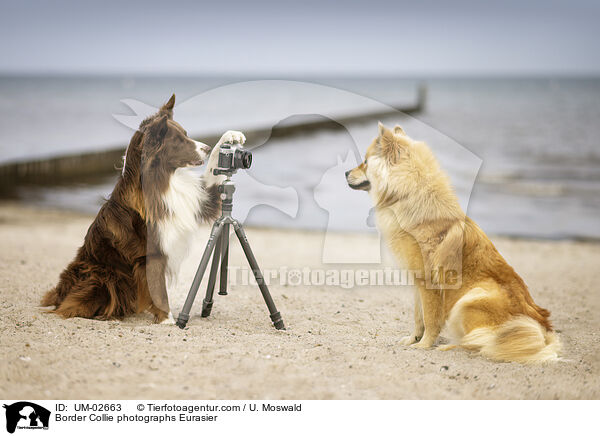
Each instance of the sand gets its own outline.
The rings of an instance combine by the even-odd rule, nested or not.
[[[229,296],[217,296],[211,317],[200,318],[201,295],[197,300],[187,329],[152,324],[150,315],[144,314],[117,321],[106,322],[84,319],[63,319],[42,312],[37,306],[42,294],[56,283],[59,273],[72,258],[93,217],[74,213],[34,209],[10,203],[1,203],[0,212],[0,394],[3,399],[317,399],[600,399],[600,296],[595,275],[600,265],[600,243],[515,240],[497,237],[493,239],[502,253],[526,280],[537,303],[553,312],[552,318],[563,343],[563,361],[549,365],[527,366],[514,363],[496,363],[463,351],[415,350],[398,345],[398,339],[412,329],[412,289],[408,286],[377,286],[346,289],[336,286],[294,286],[271,283],[271,291],[288,329],[277,332],[271,325],[258,288],[240,283],[231,286]],[[249,228],[247,234],[262,268],[355,268],[359,266],[320,265],[323,233]],[[180,311],[209,228],[200,228],[180,275],[180,283],[170,297],[175,316]],[[335,234],[340,251],[375,241],[371,235]],[[246,265],[238,245],[232,244],[231,266]]]

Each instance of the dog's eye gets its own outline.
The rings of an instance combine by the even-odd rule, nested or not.
[[[367,165],[368,160],[367,157],[364,161],[364,164]]]

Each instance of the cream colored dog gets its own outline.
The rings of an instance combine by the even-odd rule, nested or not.
[[[495,360],[530,362],[556,360],[560,345],[549,320],[550,312],[536,305],[522,279],[504,259],[478,225],[464,214],[446,175],[439,166],[432,152],[424,142],[414,141],[397,125],[392,131],[380,123],[378,136],[368,148],[364,162],[345,174],[350,188],[368,191],[374,202],[378,226],[394,254],[420,275],[415,296],[415,328],[413,333],[401,340],[401,344],[421,348],[433,347],[446,321],[453,341],[446,349],[457,346],[476,351]]]

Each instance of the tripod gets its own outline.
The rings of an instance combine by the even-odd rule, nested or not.
[[[241,224],[231,216],[233,204],[233,194],[235,190],[235,184],[230,178],[230,174],[227,174],[227,178],[218,188],[222,201],[222,213],[220,218],[216,220],[212,228],[210,236],[184,305],[176,321],[177,326],[183,329],[189,320],[189,314],[212,252],[212,262],[206,294],[203,302],[201,316],[208,317],[212,311],[214,290],[218,268],[220,262],[220,282],[219,295],[227,295],[228,254],[229,248],[229,234],[230,226],[233,226],[266,304],[270,313],[270,317],[276,329],[285,330],[284,323],[274,303],[270,294]]]

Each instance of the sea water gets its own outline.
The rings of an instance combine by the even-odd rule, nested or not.
[[[416,122],[448,137],[480,159],[480,167],[474,164],[465,172],[465,162],[452,150],[435,143],[431,145],[461,195],[463,207],[488,233],[528,237],[555,238],[600,238],[600,78],[311,78],[297,77],[292,80],[335,87],[391,105],[400,104],[410,105],[414,101],[417,85],[426,84],[428,93],[425,109],[414,116],[417,121],[395,116],[382,120],[391,126],[401,122],[409,135],[422,131],[415,127]],[[212,89],[249,80],[235,77],[80,77],[76,76],[42,77],[0,77],[0,163],[41,158],[126,145],[134,131],[115,120],[112,114],[133,114],[121,100],[132,99],[156,108],[176,92],[178,105]],[[356,151],[348,131],[311,131],[298,136],[273,138],[254,150],[253,166],[248,172],[255,182],[234,199],[249,225],[359,231],[373,229],[364,192],[350,192],[342,175],[325,183],[327,172]],[[194,136],[230,129],[243,130],[262,125],[260,117],[267,114],[272,95],[258,94],[251,101],[239,102],[235,94],[211,103],[210,110],[202,110],[202,122],[195,126],[193,119],[183,126]],[[114,185],[114,176],[95,183],[70,184],[66,186],[21,189],[17,194],[21,200],[40,205],[95,212]],[[370,120],[357,127],[374,137],[377,131],[376,123]],[[345,107],[340,102],[339,113],[361,113],[362,107]],[[320,97],[318,92],[308,92],[300,98],[316,102]],[[314,198],[317,191],[326,193],[327,205]],[[285,188],[291,188],[298,196],[292,198]],[[286,99],[278,96],[278,104],[285,105]],[[293,121],[301,121],[305,115],[298,115]],[[206,126],[215,126],[207,133]]]

